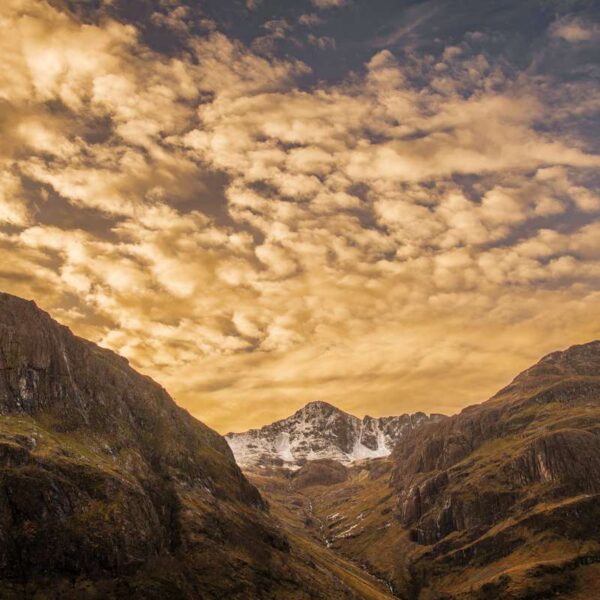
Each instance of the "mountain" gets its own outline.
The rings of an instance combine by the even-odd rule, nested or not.
[[[386,456],[390,454],[396,442],[409,431],[424,423],[443,419],[443,415],[427,415],[421,412],[410,415],[374,418],[366,415],[362,420],[341,410],[326,402],[315,401],[309,403],[289,417],[258,429],[253,429],[243,433],[229,433],[225,437],[235,456],[237,463],[244,468],[260,466],[284,466],[295,470],[308,461],[319,459],[328,459],[347,464],[357,460]]]
[[[326,598],[383,600],[390,597],[358,569],[285,535],[254,486],[241,473],[225,440],[176,405],[161,386],[133,370],[124,358],[75,336],[31,302],[0,293],[0,597],[4,600],[41,599],[45,600],[140,599],[291,599]]]
[[[397,494],[397,516],[406,531],[410,550],[415,553],[409,585],[421,589],[453,589],[456,597],[467,596],[475,583],[500,597],[567,597],[584,589],[600,589],[600,340],[548,355],[484,404],[467,408],[452,419],[423,428],[419,436],[406,436],[394,450],[391,483]]]
[[[175,404],[162,387],[132,369],[124,358],[75,336],[30,302],[0,293],[0,598],[4,600],[187,599],[376,600],[514,600],[594,598],[600,588],[600,341],[549,354],[489,400],[447,418],[407,417],[359,420],[325,403],[312,403],[289,418],[257,431],[252,457],[264,468],[247,469],[249,480],[242,474],[226,441]],[[389,456],[376,456],[391,447],[385,435],[397,441]],[[286,447],[293,460],[281,460],[281,446]]]
[[[457,415],[409,430],[401,437],[390,456],[348,465],[311,464],[291,475],[280,475],[274,468],[247,472],[271,505],[273,511],[290,532],[305,528],[308,536],[386,582],[396,597],[408,600],[528,600],[553,598],[578,599],[596,597],[600,586],[600,342],[595,341],[546,356],[485,403],[466,408]]]

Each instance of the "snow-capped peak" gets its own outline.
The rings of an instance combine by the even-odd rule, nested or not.
[[[336,460],[346,464],[360,459],[381,457],[389,455],[398,439],[407,431],[427,421],[440,419],[441,415],[428,416],[421,412],[399,416],[375,418],[368,416],[361,419],[345,412],[326,402],[314,401],[307,404],[289,417],[258,429],[253,429],[243,433],[229,433],[225,437],[231,448],[239,465],[243,467],[266,465],[280,465],[293,469],[298,468],[307,461],[325,458]]]

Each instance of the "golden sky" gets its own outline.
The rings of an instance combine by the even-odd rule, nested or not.
[[[242,40],[208,15],[190,17],[190,9],[176,1],[157,1],[150,20],[180,40],[176,50],[163,51],[145,37],[141,26],[116,17],[109,3],[90,19],[60,1],[2,0],[0,10],[0,289],[34,300],[77,333],[125,355],[134,366],[162,383],[182,406],[223,433],[258,426],[289,414],[308,401],[322,399],[360,416],[422,411],[451,413],[487,397],[546,352],[600,337],[600,156],[584,131],[598,125],[600,98],[597,71],[587,69],[569,81],[541,66],[572,52],[582,62],[600,31],[592,22],[567,15],[554,18],[539,35],[544,42],[518,70],[486,42],[488,34],[470,30],[434,52],[412,47],[394,48],[399,34],[368,45],[368,58],[332,79],[310,78],[316,67],[303,57],[276,51],[282,39],[325,53],[340,52],[341,41],[316,29],[353,8],[341,0],[308,0],[301,15],[264,21],[261,38]],[[259,3],[249,1],[243,9],[254,15]]]

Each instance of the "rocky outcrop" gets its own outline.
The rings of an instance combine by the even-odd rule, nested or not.
[[[409,431],[427,422],[442,420],[444,415],[428,415],[420,412],[410,415],[374,418],[366,415],[362,420],[325,402],[316,401],[308,404],[288,418],[244,433],[230,433],[225,436],[239,465],[245,468],[254,467],[284,466],[295,470],[310,460],[329,459],[348,464],[358,460],[388,456],[397,441]]]
[[[134,371],[123,358],[71,334],[32,303],[0,293],[0,597],[8,599],[42,597],[46,599],[136,598],[144,599],[231,598],[323,598],[333,588],[341,599],[356,597],[327,573],[316,573],[288,541],[268,515],[261,496],[240,471],[225,440],[176,405],[161,386]]]
[[[439,570],[482,566],[497,562],[514,552],[524,552],[532,535],[531,522],[539,531],[576,540],[579,546],[593,540],[589,548],[600,542],[594,535],[595,526],[581,527],[581,523],[595,519],[592,502],[600,502],[600,342],[594,342],[549,355],[523,373],[486,403],[468,408],[452,418],[427,425],[402,437],[392,455],[394,465],[391,481],[397,492],[397,517],[414,544],[431,548],[416,562],[432,574],[428,586]],[[570,511],[579,516],[555,526]]]

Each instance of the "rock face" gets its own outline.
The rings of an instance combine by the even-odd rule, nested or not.
[[[341,598],[357,597],[326,574],[316,572],[291,546],[267,513],[259,492],[242,475],[225,440],[175,404],[162,387],[131,369],[125,359],[71,334],[32,303],[0,293],[0,597],[7,600],[27,598],[61,599],[124,598],[155,599],[222,598],[325,598],[330,587]]]
[[[328,459],[347,464],[360,459],[380,457],[389,455],[397,441],[409,431],[424,423],[444,419],[442,415],[428,415],[420,412],[410,415],[375,418],[366,415],[362,420],[325,402],[316,401],[308,404],[288,418],[263,427],[242,433],[229,433],[225,437],[231,448],[239,465],[243,467],[270,466],[282,466],[296,470],[308,461],[320,459]]]
[[[402,438],[392,456],[394,466],[391,482],[397,493],[397,516],[413,543],[429,550],[413,563],[411,586],[440,592],[444,587],[443,581],[428,581],[427,573],[443,573],[446,577],[459,570],[485,569],[489,575],[489,590],[498,590],[500,597],[550,597],[559,593],[564,597],[577,588],[577,566],[600,563],[600,342],[593,342],[549,355],[523,373],[486,403],[468,408],[445,421],[429,425]],[[529,596],[521,589],[520,577],[526,577]],[[518,562],[527,564],[519,573]],[[544,566],[554,560],[553,569]]]

